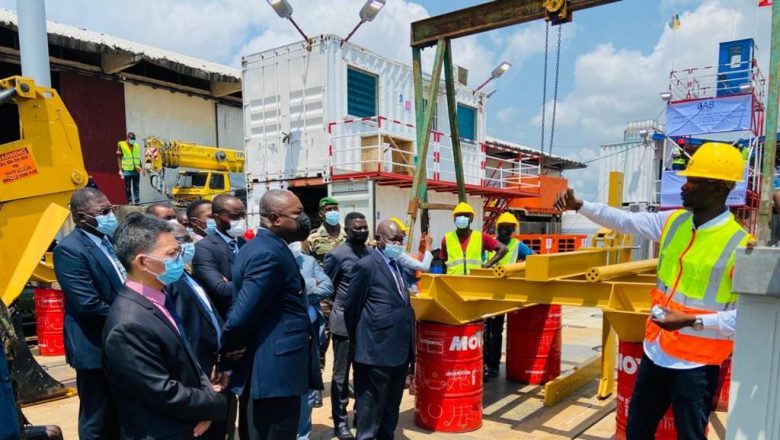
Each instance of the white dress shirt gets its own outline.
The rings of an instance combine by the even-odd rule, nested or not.
[[[584,201],[579,212],[589,219],[601,225],[620,231],[655,241],[660,241],[665,223],[674,211],[672,210],[652,213],[648,212],[631,213],[603,204]],[[658,340],[650,342],[644,340],[644,350],[648,357],[656,364],[662,367],[677,369],[689,369],[699,367],[704,364],[685,361],[667,354],[662,350]],[[701,315],[704,327],[718,330],[725,336],[730,336],[734,334],[737,314],[737,309]],[[696,228],[700,230],[718,226],[728,220],[730,211],[726,211]]]
[[[426,250],[422,261],[418,260],[409,254],[405,252],[397,259],[398,264],[402,267],[414,271],[419,271],[426,272],[430,270],[430,266],[433,258],[432,254]]]
[[[124,270],[120,267],[121,263],[113,256],[106,247],[104,243],[102,238],[95,235],[83,229],[81,229],[98,247],[103,253],[111,263],[115,270],[120,280],[124,283],[125,279]]]
[[[221,332],[222,330],[216,317],[216,312],[212,309],[211,303],[206,294],[204,290],[189,274],[185,272],[183,276],[190,287],[195,291],[198,298],[208,311],[209,313],[212,324],[215,328],[217,335],[217,341],[221,341]]]

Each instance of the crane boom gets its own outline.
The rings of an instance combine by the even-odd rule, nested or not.
[[[148,137],[145,141],[147,151],[152,153],[144,156],[149,158],[146,166],[149,171],[156,172],[160,171],[164,168],[175,168],[182,167],[200,170],[231,172],[244,172],[245,156],[243,151],[200,145],[193,143],[175,140],[171,141],[164,141],[156,137]]]

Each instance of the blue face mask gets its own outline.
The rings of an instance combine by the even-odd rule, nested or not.
[[[404,248],[403,245],[399,245],[390,243],[386,243],[383,252],[386,257],[392,260],[399,258],[404,252]]]
[[[194,243],[187,242],[181,244],[182,248],[182,258],[184,265],[189,264],[193,260],[195,253],[195,247]]]
[[[455,218],[455,224],[458,229],[465,229],[469,227],[470,221],[469,217],[465,216],[458,216],[456,217]]]
[[[110,237],[112,237],[114,233],[117,228],[118,224],[115,214],[112,212],[106,215],[92,216],[88,214],[84,213],[86,215],[95,219],[97,223],[97,227],[92,227],[99,232]]]
[[[206,226],[205,230],[204,230],[206,234],[210,234],[215,231],[216,231],[217,228],[216,221],[210,218],[206,220]]]
[[[164,271],[159,274],[152,272],[147,269],[147,271],[155,275],[158,280],[165,286],[172,284],[180,279],[184,272],[184,262],[182,256],[165,258],[165,260],[150,256],[146,256],[149,258],[164,262]]]
[[[340,212],[338,211],[329,211],[325,213],[324,219],[326,223],[332,226],[335,226],[339,224],[340,218]]]

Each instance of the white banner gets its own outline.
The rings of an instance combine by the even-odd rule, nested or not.
[[[671,208],[682,208],[681,191],[682,185],[686,182],[686,178],[676,175],[677,171],[664,171],[662,175],[660,205],[662,209]],[[729,194],[726,202],[727,206],[744,206],[746,202],[746,198],[747,186],[746,182],[747,178],[747,170],[745,170],[745,175],[742,182],[737,182],[734,188]]]
[[[741,95],[717,98],[705,99],[675,103],[667,105],[667,136],[684,136],[723,132],[745,131],[749,129],[752,116],[752,94]]]

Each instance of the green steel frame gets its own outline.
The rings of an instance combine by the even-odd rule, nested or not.
[[[416,121],[417,164],[412,189],[412,195],[408,207],[407,224],[409,231],[407,250],[411,247],[418,211],[422,209],[422,231],[426,233],[428,215],[426,165],[434,107],[438,93],[443,67],[447,103],[457,187],[459,201],[466,201],[466,194],[460,143],[457,124],[457,105],[453,72],[451,39],[461,37],[544,18],[555,24],[571,21],[572,12],[618,1],[614,0],[496,0],[411,23],[411,35]],[[436,45],[436,52],[431,77],[427,105],[423,109],[424,95],[421,51],[425,48]]]

